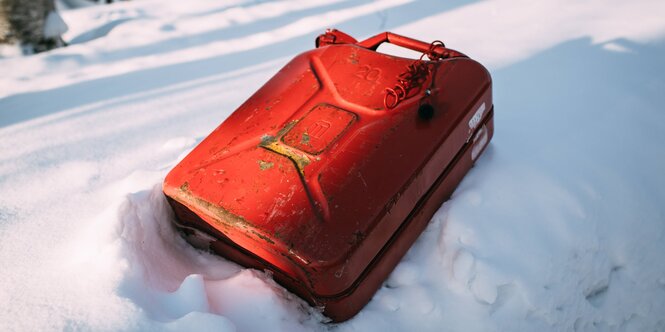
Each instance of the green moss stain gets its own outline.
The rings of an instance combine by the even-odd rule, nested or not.
[[[261,170],[264,171],[269,169],[273,167],[275,163],[261,160],[259,160],[257,161]]]
[[[267,149],[279,154],[287,157],[297,164],[298,169],[301,174],[304,174],[304,169],[311,161],[309,157],[304,153],[281,143],[279,139],[287,133],[298,121],[291,121],[274,136],[265,134],[261,139],[259,146]]]
[[[196,206],[211,212],[216,218],[215,222],[221,226],[227,228],[232,225],[235,225],[246,229],[250,224],[241,216],[232,213],[220,206],[209,202],[194,195],[190,192],[188,182],[185,182],[180,188],[180,193],[177,199],[186,205]]]

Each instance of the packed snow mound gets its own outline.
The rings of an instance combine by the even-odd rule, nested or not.
[[[361,331],[665,331],[665,175],[665,94],[665,3],[661,1],[454,1],[450,2],[397,0],[377,1],[169,1],[143,0],[61,11],[68,47],[37,55],[0,58],[0,255],[0,325],[3,330],[122,330],[299,331],[322,330]],[[189,246],[172,227],[173,215],[160,190],[165,173],[293,56],[312,47],[315,36],[333,26],[360,39],[388,30],[426,41],[438,39],[488,66],[493,76],[496,132],[490,146],[371,301],[357,316],[345,323],[331,324],[319,312],[275,283],[267,272],[248,269]],[[398,47],[381,47],[381,51],[409,55]]]

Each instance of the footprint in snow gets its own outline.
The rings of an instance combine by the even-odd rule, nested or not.
[[[454,279],[468,286],[474,277],[475,279],[475,257],[467,250],[462,248],[458,250],[455,254],[453,258],[452,270]]]
[[[588,289],[585,293],[585,298],[590,304],[596,308],[601,308],[605,302],[609,290],[611,285],[613,276],[624,267],[620,266],[616,266],[611,269],[607,278],[599,281],[593,286]]]

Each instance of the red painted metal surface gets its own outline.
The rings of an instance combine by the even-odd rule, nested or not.
[[[435,211],[450,194],[491,139],[493,131],[493,110],[490,75],[483,66],[438,42],[426,43],[387,32],[360,42],[336,30],[329,30],[317,39],[317,48],[297,56],[234,112],[167,175],[163,189],[178,218],[177,224],[193,242],[247,266],[271,270],[277,281],[315,306],[323,307],[324,313],[336,321],[349,319],[365,305],[424,228]],[[428,59],[407,59],[375,52],[384,41],[422,52]]]

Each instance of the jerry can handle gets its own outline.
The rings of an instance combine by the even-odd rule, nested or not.
[[[375,51],[382,43],[386,42],[422,53],[428,56],[429,60],[434,60],[451,57],[464,56],[460,53],[446,48],[443,42],[436,40],[432,43],[428,43],[389,32],[384,32],[357,43],[357,45]]]
[[[460,57],[467,57],[463,54],[451,49],[446,48],[442,41],[436,40],[431,43],[427,43],[414,39],[389,32],[384,32],[369,38],[363,41],[359,42],[351,36],[336,29],[327,29],[324,34],[319,35],[315,41],[316,47],[320,47],[333,44],[354,44],[367,49],[375,51],[382,43],[386,42],[416,51],[428,56],[429,60],[438,60],[443,58]]]

